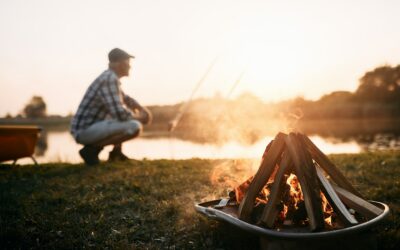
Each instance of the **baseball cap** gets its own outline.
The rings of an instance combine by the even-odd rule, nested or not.
[[[108,54],[109,63],[110,62],[117,62],[121,60],[124,60],[130,58],[135,58],[135,57],[129,54],[123,50],[118,48],[113,48]]]

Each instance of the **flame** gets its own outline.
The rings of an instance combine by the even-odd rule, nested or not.
[[[252,176],[249,178],[244,182],[235,188],[234,190],[237,203],[240,203],[243,199],[248,189],[250,184],[252,181],[254,177],[255,176]],[[269,197],[270,192],[269,188],[266,186],[264,186],[259,195],[256,199],[256,203],[261,203],[266,204],[268,200],[268,195]]]
[[[288,206],[285,204],[283,204],[283,208],[281,212],[279,213],[278,218],[279,221],[284,221],[287,215],[288,211]]]
[[[298,209],[298,203],[303,200],[304,200],[303,195],[301,188],[301,186],[296,175],[292,174],[291,173],[286,182],[290,187],[290,197],[293,199],[295,208]]]
[[[250,184],[253,179],[253,176],[252,176],[249,178],[244,182],[238,186],[234,189],[235,193],[235,195],[237,203],[239,203],[243,200],[244,196],[247,191]]]
[[[270,190],[265,186],[261,191],[259,196],[256,198],[256,202],[266,204],[268,201],[268,197],[270,193]]]
[[[286,194],[282,200],[282,207],[277,218],[277,222],[283,223],[283,225],[307,225],[307,215],[305,210],[304,197],[300,183],[296,175],[291,173],[286,180],[287,188]],[[334,210],[325,196],[323,192],[320,192],[321,204],[326,228],[333,228],[338,223],[335,223],[335,216]],[[234,191],[237,203],[240,204],[242,201],[254,177],[253,175],[244,182],[234,188]],[[255,206],[261,204],[265,204],[268,202],[268,198],[270,194],[269,184],[274,180],[271,177],[266,185],[265,185],[256,199]],[[280,227],[278,223],[276,227]]]
[[[324,219],[325,220],[325,224],[326,223],[330,226],[332,226],[332,216],[330,216]]]
[[[322,201],[322,208],[323,210],[325,223],[329,226],[332,226],[332,218],[333,212],[334,212],[332,207],[329,203],[326,197],[323,193],[324,192],[320,192],[320,194]]]

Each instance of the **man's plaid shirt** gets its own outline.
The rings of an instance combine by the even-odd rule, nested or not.
[[[106,70],[98,77],[94,81],[89,87],[86,92],[71,123],[71,132],[75,138],[80,130],[87,129],[90,125],[108,118],[115,120],[124,121],[134,119],[133,114],[130,110],[138,109],[140,106],[136,100],[123,93],[120,87],[120,82],[115,72],[110,69]]]

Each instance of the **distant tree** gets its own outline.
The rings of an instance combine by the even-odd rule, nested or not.
[[[368,102],[389,103],[399,102],[400,98],[400,65],[393,67],[387,65],[376,68],[372,71],[367,72],[360,80],[360,84],[355,94],[357,100],[364,102]]]
[[[262,100],[257,96],[254,94],[250,92],[243,92],[236,98],[236,102],[241,103],[249,103],[254,105],[255,104],[263,104]]]
[[[310,102],[308,101],[302,96],[299,96],[295,97],[292,101],[292,106],[303,108],[304,107]]]
[[[8,119],[13,118],[11,114],[9,113],[7,113],[5,117],[6,118]]]
[[[46,104],[41,96],[33,96],[31,100],[29,102],[24,108],[23,113],[27,118],[37,118],[46,117]]]
[[[345,91],[334,91],[334,92],[327,94],[321,97],[317,102],[318,105],[325,104],[333,105],[337,105],[342,103],[346,103],[350,101],[351,100],[353,95],[351,92]]]

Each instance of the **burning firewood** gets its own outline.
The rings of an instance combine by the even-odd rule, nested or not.
[[[317,171],[317,174],[321,184],[322,190],[325,196],[329,201],[330,204],[334,207],[335,211],[341,218],[344,223],[348,225],[353,225],[358,223],[358,222],[345,206],[336,193],[334,189],[325,176],[319,166],[316,167]]]
[[[251,177],[241,184],[234,189],[234,197],[236,200],[239,205],[243,199],[243,198],[247,191],[254,177],[255,176],[251,176]]]
[[[324,221],[321,203],[320,190],[315,168],[312,161],[311,157],[308,152],[303,149],[300,143],[299,139],[297,135],[292,132],[285,140],[288,149],[293,159],[295,170],[296,175],[301,185],[304,198],[305,206],[309,217],[310,229],[314,231],[322,229],[324,226]]]
[[[274,170],[276,165],[280,159],[285,143],[285,139],[286,135],[280,132],[275,138],[271,145],[271,147],[265,151],[263,157],[261,164],[242,201],[239,207],[239,218],[245,221],[250,221],[251,217],[251,213],[253,209],[256,198],[258,194],[262,189],[268,180],[270,176]]]
[[[360,197],[362,197],[362,196],[351,184],[345,177],[328,158],[307,136],[301,134],[301,138],[304,144],[308,149],[311,154],[311,155],[318,164],[321,167],[330,175],[334,182],[336,182],[339,186]]]
[[[374,218],[379,215],[384,211],[377,207],[357,196],[340,187],[333,185],[334,188],[338,195],[343,201],[344,203],[358,212],[367,218],[370,219]]]
[[[325,229],[341,228],[345,226],[351,226],[359,223],[358,217],[349,211],[350,207],[369,220],[382,213],[382,210],[362,199],[359,194],[334,165],[305,135],[297,133],[284,134],[280,132],[266,148],[259,168],[256,174],[235,188],[230,194],[230,200],[239,205],[237,215],[241,220],[270,228],[295,225],[300,226],[308,226],[310,231],[319,231]],[[330,176],[337,185],[330,182],[324,174],[323,170]]]
[[[282,160],[279,166],[279,170],[275,176],[275,180],[271,188],[270,196],[268,197],[268,201],[266,206],[260,219],[259,224],[265,224],[266,226],[271,228],[273,226],[276,216],[279,212],[279,203],[285,193],[283,191],[287,185],[286,182],[288,175],[284,174],[289,174],[292,169],[292,161],[288,152],[284,152]]]

